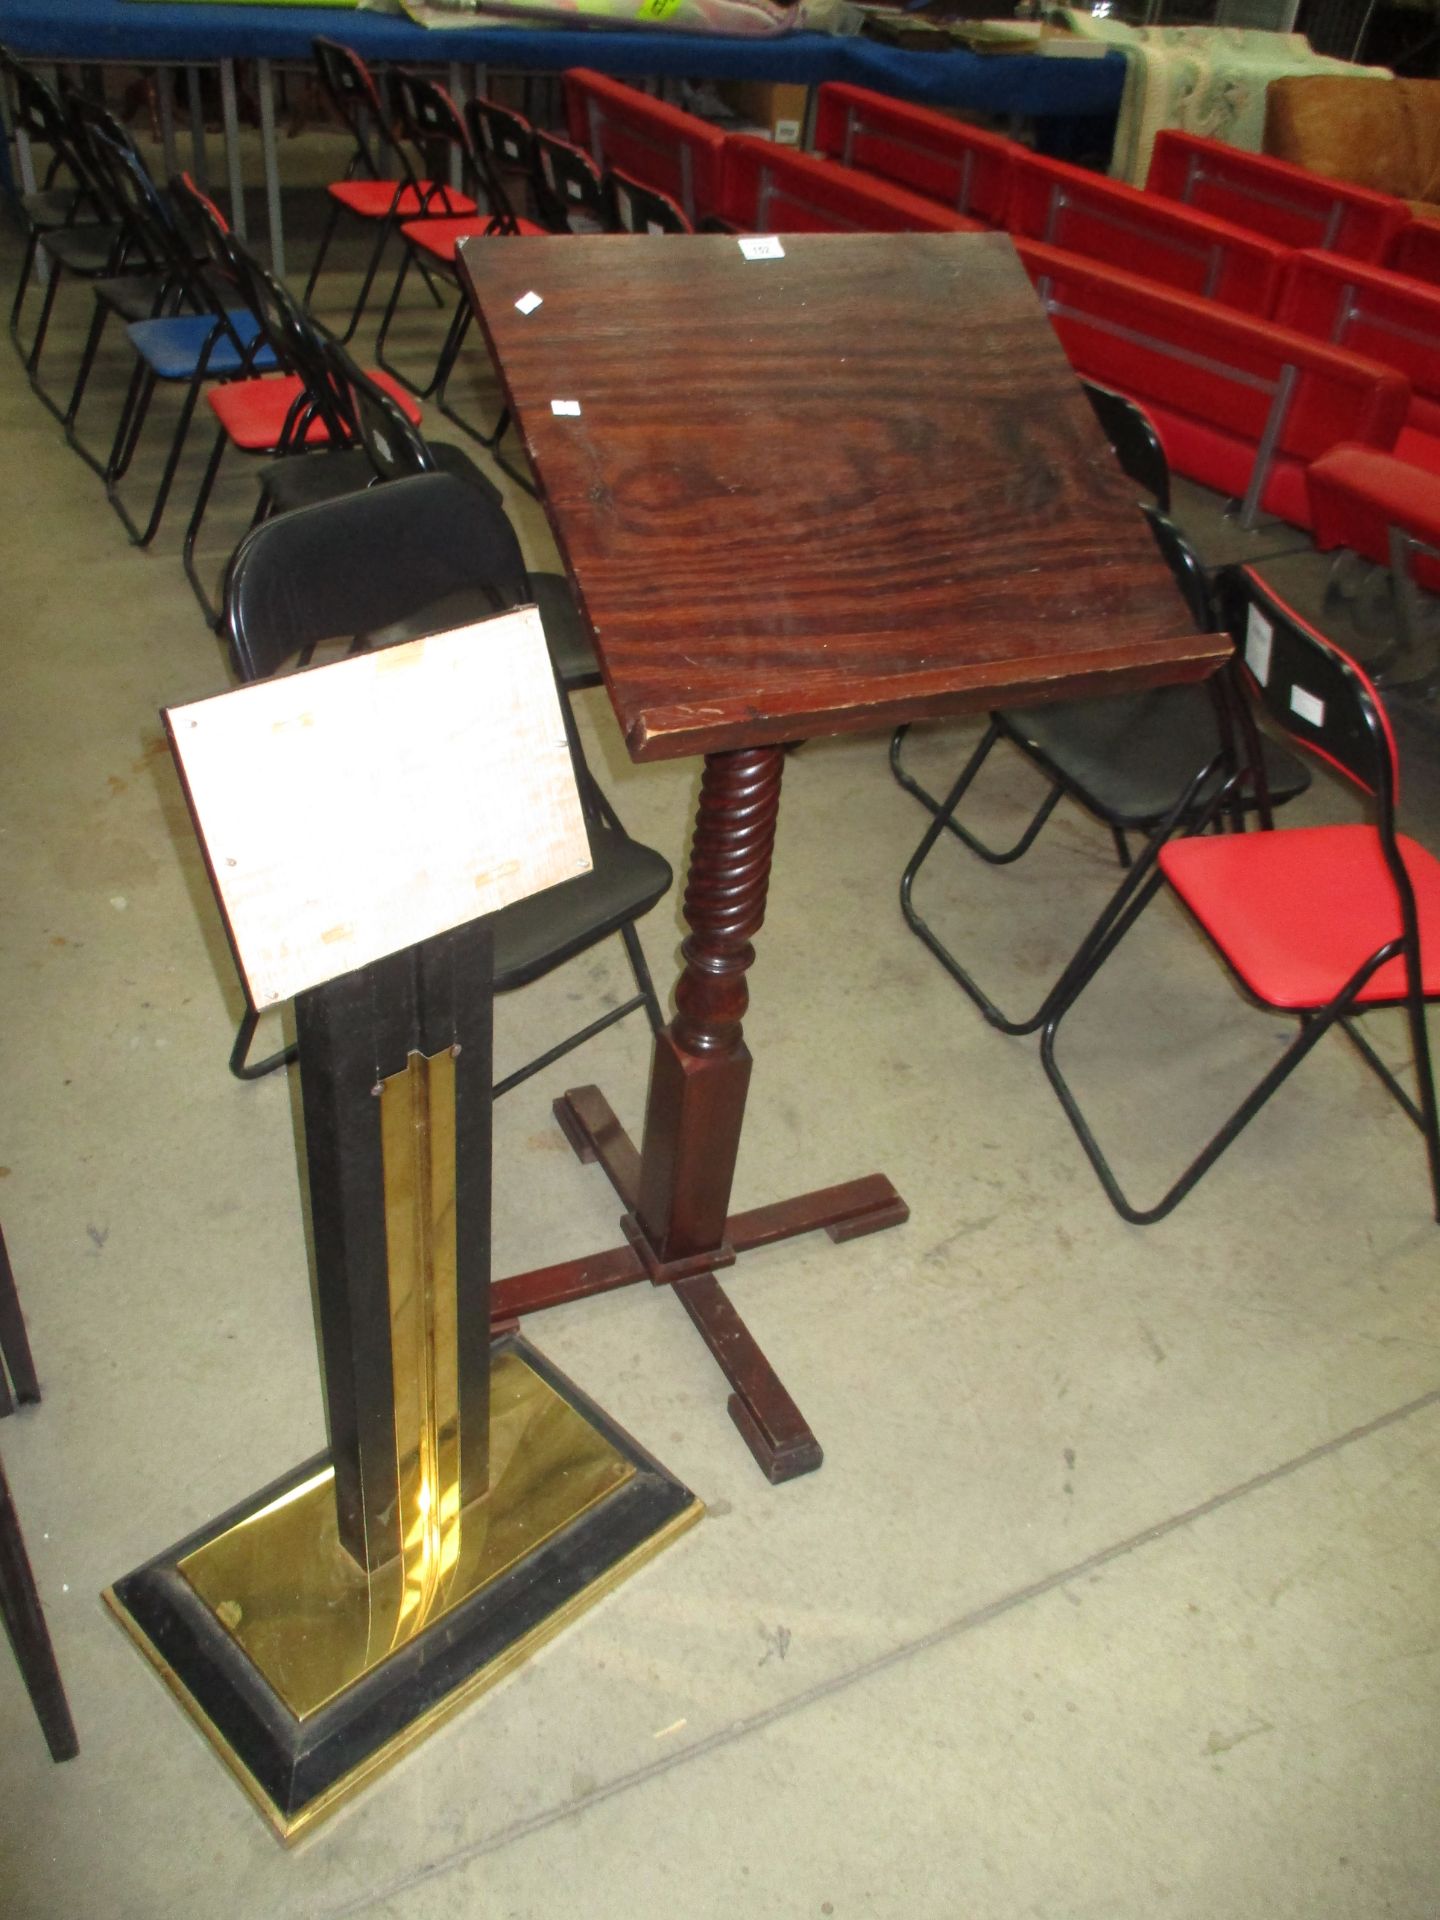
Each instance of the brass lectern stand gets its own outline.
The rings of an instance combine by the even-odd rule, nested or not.
[[[700,1517],[699,1502],[520,1339],[489,1340],[492,938],[485,914],[589,866],[585,838],[538,618],[528,612],[170,711],[165,716],[238,961],[257,1007],[295,994],[319,1329],[330,1448],[116,1583],[105,1598],[283,1838],[292,1839]]]

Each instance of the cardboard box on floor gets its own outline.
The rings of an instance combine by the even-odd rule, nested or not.
[[[720,98],[754,128],[779,144],[799,146],[806,111],[807,89],[803,84],[754,81],[723,80],[716,83],[716,91]]]

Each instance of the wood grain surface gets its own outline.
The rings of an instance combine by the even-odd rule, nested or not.
[[[461,267],[535,470],[560,550],[595,636],[609,690],[633,757],[644,760],[880,726],[933,714],[1203,677],[1230,649],[1224,638],[1198,636],[1005,235],[785,235],[783,259],[747,261],[733,236],[568,236],[465,243]],[[543,303],[525,316],[514,303],[532,289]],[[554,414],[552,400],[579,401],[579,413]]]

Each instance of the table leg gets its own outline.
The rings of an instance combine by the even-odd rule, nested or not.
[[[520,1316],[640,1281],[672,1286],[732,1387],[728,1412],[772,1483],[814,1470],[824,1457],[813,1433],[714,1275],[746,1251],[822,1228],[837,1242],[903,1223],[909,1210],[886,1178],[874,1175],[732,1215],[727,1213],[752,1063],[741,1033],[753,939],[763,920],[778,809],[784,749],[767,747],[711,754],[705,764],[684,905],[688,925],[674,1021],[656,1043],[642,1148],[638,1151],[597,1087],[573,1088],[554,1104],[557,1120],[580,1160],[600,1164],[625,1207],[626,1246],[504,1279],[492,1289],[492,1328],[507,1328]]]
[[[745,975],[755,956],[751,940],[763,922],[779,802],[784,748],[768,746],[709,755],[705,763],[684,904],[690,934],[683,944],[684,969],[676,988],[676,1019],[656,1044],[642,1147],[636,1219],[660,1263],[681,1261],[721,1249],[751,1067],[740,1024],[749,1001]]]

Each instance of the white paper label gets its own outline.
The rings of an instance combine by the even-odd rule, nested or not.
[[[1261,687],[1267,685],[1269,680],[1273,637],[1273,624],[1262,615],[1257,607],[1253,605],[1248,609],[1245,649],[1245,663]]]
[[[1297,715],[1316,727],[1323,727],[1325,719],[1325,704],[1323,700],[1298,686],[1292,686],[1290,694],[1290,706]]]
[[[537,292],[529,290],[514,303],[517,310],[523,315],[527,316],[533,312],[543,303],[542,298]]]
[[[738,243],[743,256],[748,260],[780,259],[784,257],[783,247],[778,237],[774,236],[741,237]]]
[[[581,404],[578,400],[570,399],[552,399],[551,404],[552,414],[556,416],[581,416]]]

